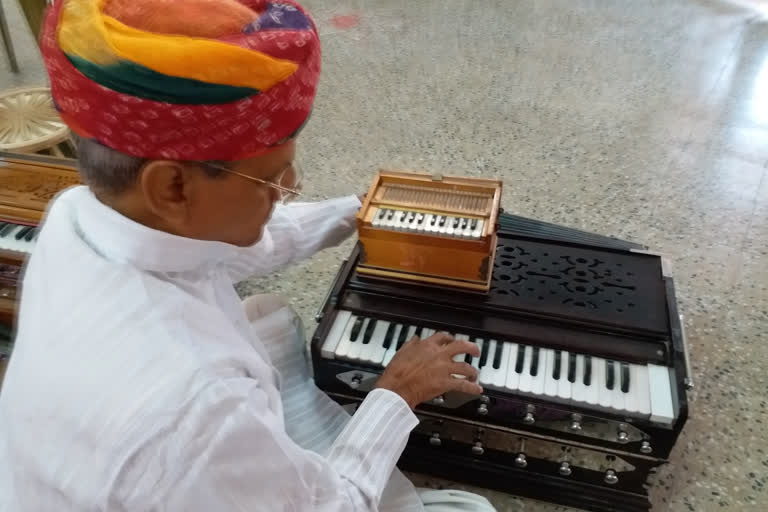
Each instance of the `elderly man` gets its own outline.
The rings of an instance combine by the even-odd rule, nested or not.
[[[352,235],[359,198],[352,196],[314,203],[278,204],[296,195],[295,139],[310,113],[319,73],[319,41],[313,22],[299,5],[251,0],[57,0],[46,17],[41,42],[55,101],[62,117],[79,137],[80,172],[86,185],[67,190],[53,201],[24,275],[15,348],[0,399],[0,509],[11,511],[251,511],[494,510],[485,499],[466,492],[417,490],[394,466],[417,419],[412,410],[418,403],[451,390],[481,393],[473,367],[453,359],[466,352],[477,356],[477,346],[438,334],[405,344],[352,417],[313,386],[305,354],[303,331],[293,311],[279,297],[254,297],[241,304],[232,283],[301,260]]]

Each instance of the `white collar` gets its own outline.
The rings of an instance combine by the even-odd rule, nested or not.
[[[113,261],[129,264],[146,271],[167,272],[181,272],[190,270],[231,257],[236,250],[235,246],[221,242],[198,240],[179,236],[145,226],[126,217],[103,203],[85,186],[79,186],[71,191],[75,212],[74,220],[79,231],[87,243],[106,258]]]

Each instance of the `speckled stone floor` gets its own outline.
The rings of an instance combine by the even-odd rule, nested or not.
[[[504,177],[504,208],[514,213],[640,242],[668,255],[673,265],[680,308],[685,315],[696,387],[691,396],[691,417],[670,463],[651,492],[656,511],[768,510],[768,373],[768,178],[768,20],[764,3],[741,0],[738,5],[706,0],[670,0],[646,2],[540,0],[464,2],[439,0],[319,1],[306,1],[318,21],[324,45],[324,69],[315,114],[303,137],[301,152],[307,172],[305,189],[311,199],[363,192],[379,166],[398,166],[478,176]],[[243,294],[268,290],[289,296],[309,326],[340,263],[351,249],[352,241],[279,274],[240,285]],[[567,509],[474,488],[488,497],[500,511],[550,511]],[[413,476],[419,484],[456,485]]]

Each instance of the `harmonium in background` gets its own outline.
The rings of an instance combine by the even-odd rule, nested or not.
[[[318,313],[318,325],[310,342],[315,384],[335,400],[353,410],[364,399],[401,345],[413,336],[426,337],[439,330],[478,344],[482,354],[464,359],[478,369],[483,395],[445,394],[415,408],[421,422],[412,434],[398,465],[403,469],[592,511],[648,511],[649,495],[657,468],[666,462],[688,417],[687,393],[692,384],[682,318],[677,309],[673,279],[662,257],[637,244],[504,213],[500,206],[501,184],[495,180],[437,177],[417,173],[384,171],[377,175],[358,215],[359,241],[339,270]]]
[[[4,366],[4,361],[9,356],[12,345],[13,328],[17,311],[19,287],[23,265],[26,259],[33,251],[37,235],[37,228],[43,217],[49,203],[58,192],[70,186],[80,183],[75,160],[71,159],[29,154],[20,154],[0,152],[0,366]]]

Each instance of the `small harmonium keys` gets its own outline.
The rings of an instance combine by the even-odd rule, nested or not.
[[[446,215],[421,212],[410,210],[403,210],[391,208],[374,208],[371,223],[373,227],[405,232],[432,235],[440,235],[455,238],[478,240],[483,236],[484,220],[472,217]]]
[[[23,253],[31,253],[36,238],[38,233],[38,228],[34,226],[23,225],[9,222],[0,221],[0,249]]]

